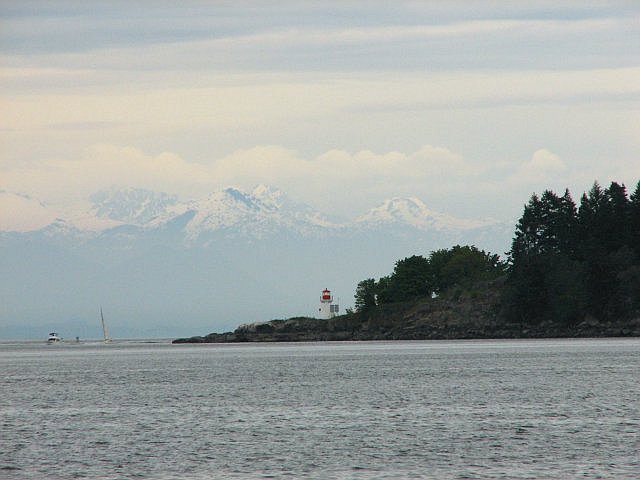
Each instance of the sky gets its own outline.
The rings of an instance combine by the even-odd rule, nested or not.
[[[27,195],[55,208],[70,209],[82,205],[93,192],[116,187],[135,187],[167,192],[188,200],[228,186],[248,189],[260,183],[280,188],[296,200],[337,216],[354,217],[390,197],[417,196],[431,208],[465,218],[516,219],[532,193],[570,188],[576,198],[594,182],[620,181],[632,189],[640,178],[640,2],[633,1],[432,1],[364,2],[260,1],[250,2],[0,1],[0,191]],[[12,211],[11,220],[18,222],[30,213]]]

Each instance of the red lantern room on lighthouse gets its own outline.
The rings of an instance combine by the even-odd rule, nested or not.
[[[338,314],[339,310],[339,305],[333,303],[333,297],[330,290],[325,288],[322,292],[320,299],[320,303],[319,314],[320,318],[325,319],[332,318]]]

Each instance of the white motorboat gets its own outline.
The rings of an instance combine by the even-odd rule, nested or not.
[[[61,342],[62,338],[55,332],[51,332],[48,337],[47,339],[47,343],[50,344]]]

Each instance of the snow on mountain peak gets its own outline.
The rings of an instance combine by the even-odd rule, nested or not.
[[[230,197],[231,201],[236,203],[241,204],[247,208],[254,210],[258,210],[261,207],[257,201],[256,203],[256,198],[251,195],[244,192],[236,188],[232,187],[229,187],[223,190],[223,192],[226,196]]]
[[[396,197],[385,201],[379,206],[372,209],[364,215],[357,218],[356,222],[362,225],[377,226],[393,224],[410,226],[422,230],[464,230],[476,228],[492,224],[490,220],[480,220],[460,219],[443,213],[430,210],[421,200],[414,197],[403,198]]]
[[[234,187],[228,187],[223,190],[211,194],[205,199],[189,203],[189,210],[194,211],[194,216],[188,223],[185,229],[189,238],[193,239],[204,233],[219,230],[226,230],[235,235],[247,235],[252,237],[259,238],[284,230],[292,230],[304,235],[322,228],[336,227],[320,213],[305,205],[292,202],[282,191],[260,184],[249,193]]]
[[[352,222],[332,221],[327,215],[308,206],[291,200],[280,190],[264,185],[258,185],[249,192],[232,186],[211,193],[206,197],[184,202],[178,201],[177,196],[140,189],[114,189],[99,192],[90,197],[91,203],[78,208],[62,217],[79,231],[99,233],[118,226],[129,225],[150,230],[167,226],[178,228],[189,241],[214,233],[235,237],[262,238],[287,232],[303,236],[314,235],[325,236],[349,231],[353,226],[362,229],[393,229],[411,228],[422,232],[435,231],[450,234],[457,234],[465,231],[497,224],[495,220],[465,220],[431,210],[419,199],[414,197],[389,199]],[[20,211],[40,215],[44,224],[36,225],[36,230],[50,224],[59,216],[35,200],[26,197],[0,192],[0,201],[10,205],[20,205]],[[50,231],[63,233],[66,229],[58,222]]]
[[[260,184],[254,188],[252,192],[252,196],[260,200],[264,204],[276,209],[282,208],[286,203],[290,203],[285,195],[282,191],[263,184]]]
[[[194,211],[194,215],[185,228],[188,237],[192,239],[197,237],[203,233],[224,229],[236,229],[241,233],[250,233],[255,232],[258,237],[268,223],[280,223],[276,209],[266,204],[254,195],[233,187],[228,187],[221,191],[214,192],[204,199],[189,202],[188,210]]]
[[[169,209],[177,204],[177,197],[165,193],[133,188],[114,189],[98,192],[90,197],[93,204],[92,212],[96,217],[134,225],[145,225],[157,217],[165,215]]]

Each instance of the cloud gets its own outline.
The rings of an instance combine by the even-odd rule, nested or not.
[[[432,192],[445,192],[458,182],[473,178],[482,172],[459,155],[446,148],[427,145],[412,153],[395,152],[379,153],[367,150],[352,152],[341,150],[330,150],[312,158],[302,158],[295,151],[278,146],[260,146],[235,152],[206,165],[190,162],[173,153],[165,152],[152,155],[137,148],[100,144],[89,147],[79,159],[53,160],[23,168],[13,168],[4,172],[5,187],[10,191],[30,193],[49,202],[60,204],[79,203],[96,191],[116,186],[143,188],[177,194],[184,198],[203,196],[214,190],[232,185],[247,189],[261,183],[281,188],[296,198],[323,208],[356,214],[389,196],[421,194],[428,190]]]
[[[0,231],[27,231],[34,230],[45,227],[55,220],[59,213],[54,209],[49,207],[34,199],[27,196],[4,191],[0,191],[0,209],[3,213],[0,216]]]
[[[154,74],[137,72],[73,73],[63,88],[59,71],[25,69],[21,78],[19,69],[10,69],[10,75],[4,78],[0,69],[0,84],[6,87],[0,97],[3,114],[0,118],[0,130],[30,132],[36,135],[64,128],[70,129],[85,126],[100,126],[109,137],[105,141],[116,144],[130,144],[133,135],[172,134],[198,129],[209,129],[220,132],[247,130],[248,134],[260,129],[292,129],[292,124],[355,129],[365,120],[406,121],[407,114],[413,117],[432,115],[443,110],[449,116],[462,109],[494,110],[508,116],[507,107],[546,109],[555,114],[551,109],[559,105],[595,109],[594,100],[601,105],[610,102],[611,108],[623,110],[640,95],[640,68],[631,68],[564,71],[529,71],[472,73],[450,72],[349,74],[303,73],[217,75],[211,73],[187,72]],[[100,84],[92,83],[99,76]]]
[[[437,21],[429,14],[410,17],[405,11],[406,19],[383,25],[335,25],[325,19],[300,27],[300,23],[287,18],[282,22],[260,25],[243,22],[250,27],[230,28],[220,25],[221,20],[203,25],[198,17],[189,18],[189,25],[198,33],[190,36],[188,27],[176,33],[174,19],[155,17],[161,22],[148,37],[123,27],[122,22],[115,22],[94,16],[91,25],[83,25],[88,34],[82,36],[85,43],[72,41],[71,36],[80,26],[77,18],[57,19],[55,24],[46,22],[35,36],[33,26],[27,29],[15,19],[7,22],[11,39],[28,34],[23,43],[34,44],[41,40],[39,51],[50,51],[42,39],[63,37],[60,45],[50,41],[52,54],[27,56],[52,65],[67,65],[73,68],[116,69],[127,67],[140,70],[173,68],[202,70],[208,66],[247,70],[281,68],[291,64],[330,65],[341,70],[349,69],[349,62],[357,62],[358,66],[376,65],[369,53],[378,51],[377,62],[384,59],[389,51],[404,53],[402,60],[415,67],[421,65],[423,56],[430,58],[432,67],[448,63],[455,59],[471,59],[459,45],[467,42],[484,43],[493,48],[499,43],[502,53],[509,52],[509,45],[525,39],[546,45],[558,44],[567,37],[587,39],[601,34],[616,38],[634,27],[635,17],[616,16],[595,18],[539,19],[496,18]],[[136,19],[136,25],[144,32],[146,15]],[[90,34],[96,27],[103,31],[98,35]],[[527,61],[546,60],[541,56]],[[112,39],[116,31],[120,40]],[[439,55],[444,51],[451,55]],[[433,47],[424,49],[425,44]]]
[[[200,165],[186,162],[177,155],[165,152],[157,155],[150,155],[134,147],[121,147],[104,144],[89,147],[80,158],[51,160],[39,164],[18,168],[7,169],[3,174],[4,185],[7,190],[15,192],[25,192],[51,203],[67,204],[84,199],[96,191],[114,186],[145,188],[155,190],[180,190],[185,191],[204,182],[210,181],[209,169]]]
[[[426,145],[415,152],[407,153],[397,151],[378,153],[368,150],[352,152],[334,149],[309,159],[303,158],[290,150],[275,146],[265,146],[239,151],[214,163],[212,167],[212,177],[248,187],[260,182],[275,185],[306,201],[319,207],[323,205],[344,212],[345,205],[354,204],[362,205],[394,195],[412,195],[417,191],[424,192],[426,188],[443,191],[452,183],[463,178],[468,178],[479,173],[478,169],[467,162],[459,155],[445,148]]]
[[[213,7],[208,16],[166,6],[151,17],[138,7],[132,16],[112,14],[133,11],[121,6],[88,7],[80,17],[70,17],[56,8],[7,18],[0,64],[0,169],[5,187],[61,204],[113,185],[138,186],[189,197],[231,184],[246,188],[262,182],[274,185],[315,206],[352,213],[390,195],[414,195],[446,207],[457,201],[461,210],[495,202],[498,191],[520,201],[522,187],[538,190],[574,180],[604,178],[614,172],[636,172],[638,141],[637,103],[640,93],[640,77],[635,44],[628,41],[637,29],[638,7],[585,7],[579,2],[559,8],[547,1],[529,6],[483,5],[470,10],[464,2],[445,7],[431,2],[372,7],[363,17],[334,15],[333,7],[283,4],[275,8],[238,6]],[[353,14],[358,8],[345,4],[343,12]]]
[[[518,169],[508,178],[509,183],[516,185],[545,185],[545,181],[549,187],[553,184],[557,183],[557,180],[562,179],[568,170],[563,160],[557,155],[546,149],[540,149],[534,152],[530,160],[520,165]]]
[[[566,166],[562,160],[556,155],[545,149],[535,151],[528,165],[526,166],[532,170],[540,172],[561,172],[566,170]]]
[[[576,195],[588,188],[595,178],[607,183],[609,176],[572,171],[561,156],[545,148],[537,149],[525,162],[507,161],[479,164],[450,149],[441,146],[425,145],[412,152],[391,151],[382,153],[369,150],[350,151],[333,149],[308,158],[293,150],[276,145],[264,145],[236,151],[206,164],[189,161],[172,152],[149,153],[135,147],[99,144],[89,147],[77,159],[59,159],[26,166],[0,170],[4,191],[27,194],[45,203],[46,209],[34,200],[27,202],[16,197],[2,199],[2,209],[13,213],[2,220],[25,229],[25,221],[40,223],[49,221],[54,211],[75,211],[86,206],[87,198],[96,191],[118,187],[142,188],[177,195],[184,200],[200,198],[225,187],[233,186],[248,190],[259,184],[266,184],[281,189],[295,200],[307,203],[322,211],[341,217],[355,217],[388,198],[400,196],[415,196],[422,199],[433,209],[467,217],[492,217],[511,221],[528,195],[548,188],[561,192],[567,187]],[[637,180],[637,175],[611,179],[633,185]]]

